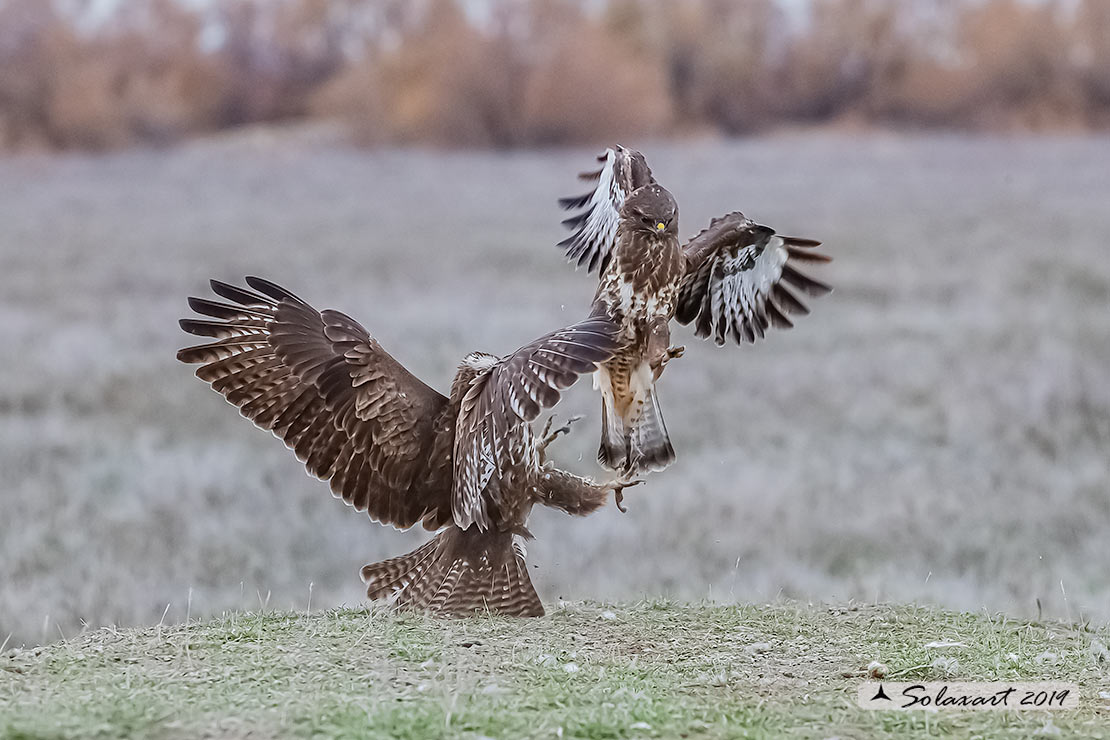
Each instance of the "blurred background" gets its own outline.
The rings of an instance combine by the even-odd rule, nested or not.
[[[133,144],[163,145],[193,136],[259,123],[342,121],[361,143],[504,147],[542,146],[643,135],[744,134],[792,125],[830,124],[851,130],[876,126],[1003,131],[1092,130],[1110,126],[1110,6],[1103,0],[700,0],[682,3],[639,0],[28,0],[0,2],[0,150],[113,149]]]
[[[814,314],[756,346],[716,348],[675,327],[688,352],[660,381],[660,398],[680,460],[627,495],[628,515],[611,508],[583,521],[537,511],[529,560],[543,598],[766,600],[912,600],[1027,617],[1110,620],[1110,136],[1110,4],[1100,0],[771,0],[663,2],[602,0],[0,0],[0,596],[0,641],[16,646],[68,637],[88,625],[154,623],[234,609],[322,607],[363,602],[359,566],[416,547],[427,535],[379,528],[331,497],[274,438],[254,428],[175,360],[186,296],[206,293],[208,277],[269,276],[316,305],[349,312],[424,381],[446,392],[457,361],[474,348],[501,354],[583,315],[596,283],[563,263],[557,197],[585,190],[574,178],[610,143],[639,147],[680,204],[683,235],[736,208],[782,232],[821,239],[837,261],[819,273],[837,292],[810,302]],[[561,465],[597,477],[598,399],[583,381],[557,412],[587,416],[552,452]]]

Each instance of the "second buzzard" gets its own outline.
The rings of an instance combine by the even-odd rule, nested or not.
[[[717,219],[683,246],[678,239],[678,207],[670,192],[657,183],[642,153],[616,145],[598,158],[602,168],[579,176],[596,184],[592,192],[559,200],[561,207],[579,212],[562,222],[574,232],[561,243],[571,261],[601,273],[593,311],[603,308],[622,328],[622,346],[612,358],[602,363],[595,382],[603,395],[603,428],[598,458],[602,465],[626,477],[667,467],[675,455],[656,397],[655,384],[667,361],[682,354],[683,348],[670,346],[669,322],[673,317],[683,324],[694,323],[696,334],[723,345],[729,337],[738,344],[764,338],[767,328],[793,326],[789,314],[809,313],[790,287],[812,295],[826,294],[832,288],[798,271],[797,264],[829,262],[830,258],[813,250],[818,241],[780,235],[735,211]]]

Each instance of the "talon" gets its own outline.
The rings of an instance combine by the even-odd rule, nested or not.
[[[542,432],[539,437],[542,439],[546,439],[549,434],[555,418],[555,414],[551,414],[547,419]]]
[[[565,424],[561,427],[552,431],[550,428],[554,419],[554,414],[548,420],[542,435],[541,449],[545,449],[560,436],[571,432],[571,425],[584,418],[579,415],[570,417]]]
[[[672,360],[683,356],[685,350],[685,346],[672,346],[660,355],[657,360],[653,362],[652,366],[655,380],[658,380],[668,363]]]
[[[627,513],[627,508],[623,506],[623,493],[624,489],[644,483],[644,479],[638,479],[628,482],[618,481],[613,483],[615,505],[621,513]]]

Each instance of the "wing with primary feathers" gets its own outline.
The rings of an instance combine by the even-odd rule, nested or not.
[[[831,287],[798,271],[799,262],[824,263],[832,259],[812,250],[821,243],[812,240],[777,235],[771,228],[755,224],[738,212],[717,219],[684,247],[688,268],[680,289],[675,319],[684,325],[694,322],[697,336],[712,337],[718,345],[723,345],[729,336],[738,344],[763,338],[769,327],[789,328],[794,325],[788,314],[808,314],[808,309],[791,291],[789,285],[814,297],[828,293]]]
[[[558,199],[562,209],[579,212],[563,221],[563,225],[573,230],[572,235],[557,245],[565,250],[569,261],[579,266],[586,265],[589,273],[599,268],[604,271],[615,242],[620,210],[625,199],[636,189],[655,181],[642,153],[617,145],[598,157],[602,165],[599,170],[580,174],[579,179],[596,184],[593,190],[583,195]]]
[[[313,476],[329,481],[334,494],[377,521],[404,529],[420,521],[427,529],[437,529],[450,519],[451,464],[454,419],[442,419],[448,400],[412,375],[354,320],[336,311],[319,312],[290,292],[264,279],[247,277],[251,290],[212,280],[212,290],[228,302],[191,297],[189,307],[209,319],[182,319],[180,325],[187,333],[216,339],[210,343],[180,350],[177,356],[183,362],[201,364],[196,373],[259,427],[273,432],[291,448]]]
[[[457,424],[455,451],[455,486],[453,501],[455,523],[462,529],[476,521],[482,529],[489,525],[488,503],[501,504],[500,485],[507,468],[514,465],[539,465],[526,456],[534,454],[528,424],[559,401],[561,393],[575,383],[580,375],[594,372],[599,364],[613,357],[620,344],[620,325],[609,317],[604,306],[600,304],[586,320],[543,336],[490,366],[473,380],[463,400]],[[518,492],[518,488],[505,489],[511,493]]]

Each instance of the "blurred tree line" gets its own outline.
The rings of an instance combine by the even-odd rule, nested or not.
[[[1004,130],[1104,129],[1110,126],[1110,0],[812,0],[803,17],[772,0],[245,0],[184,4],[175,0],[122,0],[107,12],[103,0],[0,0],[0,150],[113,148],[136,143],[157,144],[252,123],[338,118],[366,143],[509,147],[715,131],[737,135],[785,124],[833,124]]]

